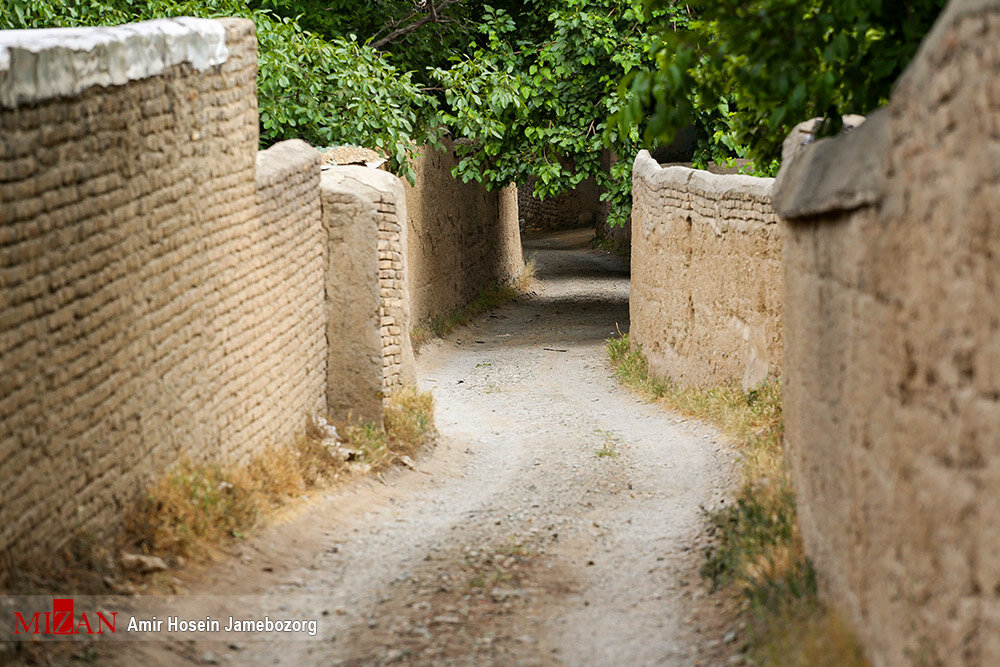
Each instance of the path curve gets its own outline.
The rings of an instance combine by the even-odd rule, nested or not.
[[[285,596],[292,611],[306,616],[324,612],[322,641],[275,644],[165,644],[133,646],[127,655],[183,664],[208,660],[232,664],[580,664],[593,665],[692,664],[700,651],[691,598],[700,596],[696,572],[700,557],[692,548],[703,532],[700,507],[717,504],[733,481],[733,457],[714,431],[644,402],[618,385],[605,358],[604,341],[628,324],[628,275],[614,256],[589,250],[590,232],[548,234],[524,242],[538,264],[535,293],[424,349],[417,359],[420,386],[434,393],[441,444],[417,462],[416,469],[395,471],[384,484],[368,481],[317,499],[241,546],[235,557],[195,575],[201,593]],[[323,611],[299,601],[304,593],[321,596]]]

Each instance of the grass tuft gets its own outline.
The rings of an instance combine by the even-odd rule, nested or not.
[[[613,443],[605,442],[595,453],[598,458],[602,458],[613,457],[617,455],[617,453],[614,448]]]
[[[598,458],[605,458],[614,457],[618,455],[616,448],[616,441],[612,432],[602,429],[596,429],[595,433],[603,438],[603,442],[601,447],[594,452]]]
[[[535,262],[532,257],[526,264],[521,274],[511,282],[499,282],[485,288],[469,303],[413,327],[411,334],[412,346],[417,350],[432,339],[444,337],[483,314],[492,311],[532,290],[534,282]]]
[[[671,409],[715,425],[735,443],[741,451],[743,482],[733,504],[705,513],[715,544],[707,550],[701,573],[715,587],[729,587],[742,593],[750,630],[750,654],[756,665],[867,665],[855,639],[836,614],[819,601],[815,573],[806,556],[798,526],[794,493],[782,452],[783,427],[780,382],[770,377],[760,388],[748,393],[734,385],[707,389],[689,388],[650,376],[645,357],[626,334],[607,341],[607,351],[619,381],[651,400],[659,401]]]
[[[777,610],[758,620],[754,627],[756,648],[754,652],[755,664],[797,667],[862,667],[869,664],[853,633],[838,615],[816,601],[815,597],[803,597],[787,601]]]
[[[289,447],[269,449],[242,466],[224,467],[214,463],[183,460],[149,486],[145,497],[125,519],[126,542],[131,548],[164,556],[203,557],[215,546],[247,535],[268,513],[313,489],[327,487],[353,471],[377,472],[416,452],[435,438],[432,395],[405,387],[392,395],[384,408],[384,428],[373,424],[341,425],[343,448],[354,451],[350,462],[325,446],[318,434],[306,434]]]
[[[383,417],[384,428],[369,424],[348,425],[344,430],[348,444],[361,453],[361,462],[370,466],[372,471],[378,472],[394,464],[404,456],[410,456],[433,439],[435,432],[433,420],[433,396],[427,392],[420,392],[414,388],[405,388],[395,393],[386,406]]]

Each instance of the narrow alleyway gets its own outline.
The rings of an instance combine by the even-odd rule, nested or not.
[[[199,594],[277,596],[291,616],[321,618],[320,640],[273,644],[220,642],[136,644],[128,647],[122,663],[139,657],[164,663],[281,664],[586,664],[590,665],[693,664],[699,638],[691,619],[692,597],[698,597],[700,506],[716,503],[732,479],[733,459],[711,430],[649,405],[619,386],[607,364],[604,344],[628,319],[628,276],[616,258],[589,250],[589,232],[564,232],[527,240],[524,247],[538,264],[536,293],[443,340],[429,344],[418,357],[420,385],[435,394],[441,444],[408,469],[331,493],[300,508],[257,537],[240,544],[232,558],[197,574],[189,587]]]

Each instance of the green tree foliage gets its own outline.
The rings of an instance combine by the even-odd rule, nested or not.
[[[301,11],[300,23],[328,37],[347,30],[384,51],[392,61],[414,71],[414,76],[437,101],[441,112],[437,122],[461,140],[456,176],[494,187],[534,180],[535,194],[543,197],[560,193],[591,177],[607,190],[613,222],[622,222],[629,214],[631,181],[629,171],[639,135],[633,130],[606,129],[606,117],[618,109],[617,82],[646,58],[654,39],[644,30],[641,0],[431,0],[416,4],[411,0],[379,0],[363,7],[346,0],[263,0],[264,4],[289,17]],[[685,14],[669,5],[652,13],[657,19],[683,21]],[[605,148],[624,158],[615,165],[601,158]]]
[[[631,185],[630,170],[639,137],[635,128],[607,128],[607,117],[619,110],[618,81],[645,59],[653,42],[642,26],[642,9],[639,0],[527,0],[506,8],[487,7],[468,55],[455,56],[450,67],[432,69],[429,76],[443,93],[442,122],[467,142],[460,146],[456,176],[497,186],[512,182],[524,183],[528,177],[535,177],[534,194],[544,197],[558,194],[592,176],[607,192],[602,196],[611,202],[611,223],[620,225],[629,215]],[[654,13],[657,18],[681,17],[680,12],[669,6]],[[605,149],[621,161],[601,160]]]
[[[251,0],[155,0],[147,4],[121,0],[0,0],[0,28],[107,25],[168,16],[244,16],[255,21],[260,45],[259,100],[262,145],[297,136],[317,145],[358,144],[383,150],[397,173],[413,179],[409,156],[417,143],[435,143],[444,130],[461,139],[456,177],[493,187],[535,179],[535,195],[555,195],[592,177],[607,190],[613,223],[626,219],[629,209],[631,157],[638,147],[668,140],[676,130],[693,123],[700,133],[697,162],[752,156],[760,173],[776,171],[781,141],[796,122],[819,114],[828,118],[827,131],[839,130],[841,112],[866,113],[885,102],[890,89],[942,7],[944,0],[806,0],[485,0]],[[621,161],[601,160],[605,149]]]
[[[396,172],[411,179],[414,173],[407,157],[416,144],[437,140],[436,100],[424,94],[410,73],[401,72],[378,51],[349,36],[324,38],[302,27],[296,19],[277,15],[266,9],[252,9],[239,0],[161,0],[149,3],[133,3],[128,0],[90,0],[68,3],[57,0],[0,0],[0,29],[112,25],[156,18],[179,16],[220,17],[238,15],[255,21],[259,43],[259,65],[258,88],[262,147],[283,139],[298,137],[318,146],[334,144],[356,144],[382,149]]]
[[[360,42],[369,44],[389,57],[392,63],[403,71],[413,71],[422,74],[428,66],[446,66],[450,55],[467,48],[469,31],[474,29],[484,7],[482,0],[369,0],[363,3],[356,0],[256,0],[260,8],[269,9],[281,16],[296,19],[303,28],[327,39],[355,35]]]
[[[336,144],[365,146],[380,150],[389,157],[392,170],[412,180],[414,171],[408,160],[416,144],[437,141],[435,100],[425,95],[410,73],[402,73],[375,50],[350,38],[325,40],[301,28],[292,18],[259,21],[260,71],[258,86],[262,135],[269,142],[298,137],[318,146]]]
[[[826,133],[840,131],[842,113],[867,113],[885,103],[892,87],[944,5],[946,0],[807,0],[690,0],[693,18],[681,31],[656,19],[654,12],[669,0],[643,0],[659,35],[650,66],[626,78],[628,103],[617,119],[624,129],[641,123],[645,141],[666,140],[678,129],[693,121],[702,129],[702,160],[730,156],[752,156],[760,171],[772,173],[777,169],[782,140],[796,123],[818,115],[826,118]]]

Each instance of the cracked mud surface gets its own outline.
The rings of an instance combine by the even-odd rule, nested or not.
[[[537,257],[537,292],[424,349],[417,359],[420,386],[435,393],[440,444],[417,461],[415,470],[395,470],[381,483],[372,479],[319,497],[289,512],[276,524],[234,548],[232,557],[183,576],[188,593],[286,597],[290,615],[323,618],[319,640],[275,643],[169,642],[132,644],[108,658],[120,662],[259,664],[493,664],[684,665],[719,659],[718,644],[704,608],[718,603],[707,598],[697,573],[705,533],[699,507],[717,504],[734,480],[734,458],[714,431],[644,402],[618,385],[605,358],[604,341],[628,322],[628,278],[617,258],[588,250],[588,232],[561,232],[525,240],[526,253]]]

